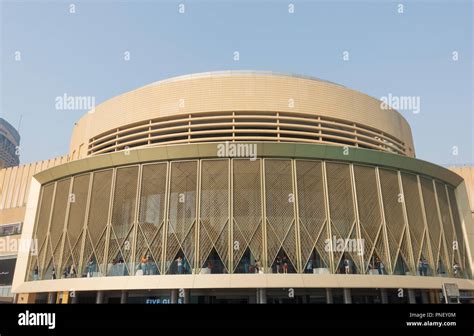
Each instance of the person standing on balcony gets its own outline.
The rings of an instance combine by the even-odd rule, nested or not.
[[[256,259],[255,262],[255,273],[259,274],[258,273],[260,272],[260,263],[259,259]]]
[[[453,267],[453,274],[455,278],[456,276],[456,278],[460,276],[460,267],[458,263],[456,262],[454,262]]]
[[[383,275],[384,273],[384,265],[382,261],[378,259],[377,258],[378,262],[377,265],[378,273],[379,275]]]
[[[281,262],[282,262],[283,273],[288,273],[288,259],[286,255],[284,255]]]
[[[141,267],[143,274],[143,275],[147,275],[148,270],[147,263],[147,259],[144,255],[141,259]]]
[[[179,274],[183,274],[183,265],[182,258],[180,255],[176,260],[177,269],[177,273]]]
[[[345,271],[345,274],[350,274],[350,262],[348,258],[345,258],[343,263]]]
[[[39,280],[39,269],[38,265],[35,265],[33,272],[33,280]]]
[[[87,277],[93,277],[93,273],[95,272],[95,263],[93,258],[92,256],[89,260],[87,267]]]
[[[249,259],[246,257],[244,257],[243,265],[244,271],[244,273],[248,273],[249,271]]]
[[[422,262],[422,265],[423,275],[426,276],[428,275],[428,261],[424,258]]]

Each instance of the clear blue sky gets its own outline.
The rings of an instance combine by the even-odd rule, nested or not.
[[[25,163],[67,154],[72,125],[86,111],[59,111],[55,109],[55,98],[64,94],[79,96],[95,96],[97,103],[146,84],[173,76],[206,71],[240,69],[264,70],[305,74],[336,82],[378,98],[389,95],[421,97],[421,112],[401,111],[411,125],[418,157],[440,164],[473,163],[473,57],[472,52],[473,4],[469,1],[189,1],[1,1],[1,94],[0,115],[17,127],[21,114],[21,162]],[[178,13],[178,5],[182,2],[187,6],[185,14]],[[288,14],[288,3],[295,3],[295,14]],[[344,51],[350,51],[350,60],[345,62],[341,59]],[[233,61],[233,51],[240,51],[240,62]],[[76,14],[69,14],[70,2],[76,4]],[[459,51],[459,61],[452,61],[452,51]],[[397,12],[399,2],[405,4],[403,15]],[[124,51],[130,51],[131,61],[124,61]],[[15,61],[15,51],[21,51],[21,61]],[[458,146],[458,156],[452,154],[452,146]]]

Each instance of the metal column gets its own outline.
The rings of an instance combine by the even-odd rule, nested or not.
[[[343,289],[344,303],[346,304],[350,304],[352,303],[351,292],[350,288],[345,288]]]
[[[178,294],[178,290],[176,289],[172,289],[170,295],[171,293],[171,298],[170,300],[171,304],[177,304],[178,302],[177,303]]]
[[[104,303],[104,292],[102,291],[98,291],[96,297],[96,304],[100,304]]]
[[[381,290],[380,288],[381,298],[381,303],[384,304],[388,304],[388,296],[387,289],[383,288]]]
[[[267,302],[266,293],[266,289],[264,288],[257,288],[256,291],[257,304],[266,304]]]
[[[48,304],[55,304],[56,302],[57,297],[57,293],[55,292],[50,292],[48,295]]]
[[[127,302],[128,296],[128,292],[123,290],[121,293],[120,303],[122,304],[126,304]]]
[[[415,291],[414,289],[408,289],[408,295],[409,303],[412,304],[416,304]]]
[[[327,288],[326,291],[326,303],[329,304],[333,304],[333,297],[332,290],[331,288]]]
[[[421,290],[421,296],[423,305],[424,304],[429,304],[430,302],[428,294],[429,293],[425,290]]]

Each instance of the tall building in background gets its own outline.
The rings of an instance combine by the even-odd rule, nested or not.
[[[4,119],[0,117],[0,169],[19,165],[19,155],[18,148],[20,144],[20,136],[17,130],[9,123]]]
[[[3,118],[0,118],[0,177],[5,169],[4,168],[18,166],[19,162],[18,147],[20,143],[20,136],[17,130]],[[10,290],[14,272],[16,260],[16,252],[2,251],[0,249],[0,302],[8,302],[12,300],[12,295]],[[10,223],[4,223],[4,214],[0,209],[0,243],[6,242],[5,237],[14,236],[19,237],[20,228],[16,225],[7,225]],[[3,196],[3,186],[0,181],[0,200]],[[14,183],[9,180],[8,183]]]
[[[0,200],[0,214],[13,213],[12,206],[21,207],[18,216],[23,222],[22,240],[34,239],[37,243],[34,253],[23,250],[18,253],[13,288],[19,302],[134,302],[138,303],[193,302],[199,303],[240,302],[274,303],[279,302],[355,302],[359,303],[439,302],[443,287],[448,283],[459,290],[463,302],[471,301],[474,290],[472,276],[474,235],[465,182],[462,177],[447,169],[416,158],[410,126],[396,110],[382,108],[379,100],[340,85],[310,77],[251,71],[224,71],[178,77],[154,83],[106,101],[75,123],[68,155],[39,166],[0,171],[0,179],[5,190]]]

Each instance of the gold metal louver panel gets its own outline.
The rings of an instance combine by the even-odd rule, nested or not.
[[[436,192],[440,213],[442,225],[443,237],[444,239],[443,244],[445,245],[446,253],[447,253],[445,263],[446,271],[451,274],[451,266],[454,262],[453,244],[455,240],[454,227],[450,214],[448,200],[446,192],[445,185],[436,180],[435,184]]]
[[[186,266],[185,273],[207,273],[205,265],[221,263],[210,273],[249,273],[257,259],[266,272],[276,272],[276,256],[288,258],[289,271],[301,273],[315,267],[343,274],[342,259],[348,258],[354,263],[351,272],[365,274],[373,269],[376,257],[382,261],[388,274],[415,274],[420,257],[428,260],[430,276],[452,275],[452,263],[460,263],[463,277],[470,272],[466,256],[466,248],[454,188],[441,181],[395,170],[330,161],[282,158],[248,159],[208,159],[150,163],[79,174],[41,186],[34,235],[38,240],[39,254],[29,256],[27,279],[31,280],[36,264],[41,279],[60,278],[67,267],[74,265],[78,276],[86,276],[90,259],[96,264],[93,276],[135,275],[144,257],[154,267],[150,275],[182,273],[175,268],[180,256]],[[362,240],[364,250],[350,249],[352,242],[341,251],[337,245],[328,251],[328,239]],[[113,265],[122,258],[123,273],[112,272]],[[452,248],[455,241],[459,249]]]
[[[77,272],[79,265],[79,261],[82,244],[82,237],[89,186],[90,174],[85,174],[74,177],[72,191],[68,196],[69,206],[69,211],[67,221],[63,255],[61,263],[62,270],[69,266],[73,265]]]
[[[314,249],[315,249],[326,265],[329,265],[330,254],[321,246],[317,244],[318,238],[323,237],[327,240],[327,217],[324,196],[324,185],[322,173],[322,163],[319,161],[308,161],[296,160],[298,200],[298,207],[300,223],[300,234],[302,261],[303,266],[306,265]]]
[[[268,255],[267,266],[271,267],[281,248],[282,249],[295,269],[297,266],[296,235],[295,228],[295,218],[294,207],[296,196],[294,195],[292,179],[292,169],[291,160],[285,160],[267,159],[265,162],[265,191],[267,230],[267,251]]]
[[[113,170],[110,169],[93,173],[93,180],[90,204],[83,257],[82,264],[85,268],[91,257],[97,266],[96,271],[103,273],[105,270],[103,263],[105,262],[104,258],[106,235],[106,228],[108,220],[109,206],[110,201]]]
[[[51,210],[51,218],[45,245],[45,258],[39,267],[43,272],[41,276],[42,279],[51,279],[53,275],[58,273],[61,249],[61,239],[63,232],[66,211],[68,200],[68,196],[71,179],[69,178],[56,182],[55,191],[53,198],[53,202]]]
[[[456,254],[459,256],[457,261],[460,265],[463,270],[468,271],[467,266],[469,262],[466,257],[467,256],[466,251],[466,245],[464,241],[464,238],[462,226],[459,214],[459,211],[454,190],[452,187],[448,186],[447,191],[448,189],[448,195],[451,212],[453,218],[454,228],[456,236],[456,240],[458,249]]]
[[[54,191],[55,183],[51,183],[41,187],[40,198],[38,202],[38,209],[33,238],[36,239],[36,251],[32,251],[29,262],[27,279],[33,279],[33,273],[36,266],[38,267],[39,276],[43,273],[42,266],[43,259],[46,248],[46,237],[48,233],[48,230],[51,207]]]
[[[139,209],[136,252],[135,263],[138,264],[141,258],[150,255],[152,259],[157,265],[157,270],[161,269],[162,248],[163,240],[163,230],[165,219],[166,192],[167,170],[167,163],[161,163],[157,164],[149,164],[143,166]]]
[[[166,262],[165,268],[168,272],[179,252],[182,252],[189,265],[194,265],[194,250],[196,215],[197,170],[197,161],[186,161],[182,162],[171,162],[171,174],[169,204],[169,221],[167,229],[167,239]]]
[[[328,187],[328,195],[331,224],[331,229],[332,237],[329,239],[355,239],[356,235],[354,207],[352,196],[352,187],[350,175],[350,169],[348,164],[336,163],[328,163],[326,165],[326,171]],[[337,250],[333,245],[333,252],[335,268],[339,264],[346,250],[342,251]],[[346,251],[355,263],[359,258],[357,251]]]
[[[405,155],[413,156],[413,150],[401,139],[380,130],[362,124],[320,115],[278,111],[248,111],[227,111],[199,112],[182,115],[166,116],[149,120],[142,120],[121,127],[108,130],[89,139],[87,155],[94,155],[108,153],[136,147],[176,144],[208,142],[260,141],[277,142],[314,143],[329,144],[343,146],[349,145]]]
[[[199,267],[202,267],[208,258],[210,253],[214,247],[225,268],[229,270],[229,229],[230,225],[229,216],[229,171],[228,160],[203,160],[201,170],[201,184],[199,230]]]
[[[435,269],[439,259],[441,239],[441,225],[439,221],[435,196],[435,193],[432,180],[424,177],[420,178],[425,211],[426,219],[428,230],[428,235],[430,243],[432,253],[433,261],[433,269]]]
[[[134,239],[133,234],[134,225],[135,207],[137,198],[138,166],[130,166],[132,167],[118,168],[116,174],[115,185],[113,197],[113,203],[111,223],[108,240],[108,247],[107,266],[109,270],[115,263],[122,261],[125,263],[125,267],[128,269],[131,262],[132,244]]]
[[[256,258],[262,260],[263,253],[262,220],[261,184],[260,169],[261,163],[259,159],[253,161],[246,159],[233,159],[233,220],[233,258],[234,272],[247,248],[249,248],[252,255]]]
[[[356,189],[358,208],[358,213],[361,231],[361,237],[364,241],[364,271],[368,269],[369,264],[373,263],[372,259],[376,256],[384,263],[388,266],[384,245],[379,245],[376,249],[376,243],[378,236],[383,236],[382,231],[382,224],[381,205],[378,196],[377,188],[376,171],[374,167],[362,166],[354,165],[354,176]]]
[[[407,213],[408,225],[410,232],[412,251],[413,249],[413,256],[415,260],[415,264],[417,264],[422,253],[421,248],[422,239],[425,231],[425,227],[423,219],[422,206],[418,185],[418,180],[416,175],[405,173],[401,173],[403,190],[403,197]],[[424,258],[428,258],[427,254]]]
[[[397,261],[397,257],[399,253],[400,246],[402,242],[405,226],[403,214],[403,196],[400,190],[397,171],[383,169],[379,169],[380,182],[383,202],[389,249],[390,257],[392,264],[392,269],[395,269],[395,265]],[[408,255],[408,251],[403,251],[403,255]]]

